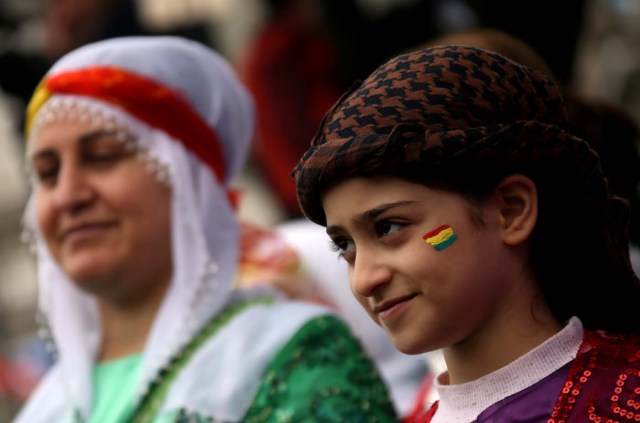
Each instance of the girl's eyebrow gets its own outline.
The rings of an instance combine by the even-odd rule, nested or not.
[[[388,203],[384,203],[371,209],[361,213],[354,218],[353,220],[358,222],[375,220],[378,216],[390,210],[397,208],[402,207],[415,203],[415,201],[397,201],[399,202]]]
[[[384,203],[373,208],[358,214],[352,219],[356,223],[361,223],[374,220],[380,215],[390,210],[397,208],[406,206],[415,203],[415,201],[397,201],[399,202]],[[334,235],[342,230],[340,227],[341,226],[334,225],[328,226],[326,231],[329,236]]]

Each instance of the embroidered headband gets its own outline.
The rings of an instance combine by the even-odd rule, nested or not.
[[[83,69],[64,71],[47,76],[37,88],[27,108],[26,132],[27,137],[34,127],[38,113],[52,94],[70,94],[86,96],[117,106],[149,125],[163,130],[173,137],[183,142],[186,148],[193,152],[212,169],[219,181],[225,181],[226,173],[223,153],[218,135],[199,115],[181,93],[153,80],[119,68],[97,66]]]

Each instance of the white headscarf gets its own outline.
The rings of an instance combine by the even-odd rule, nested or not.
[[[206,165],[179,140],[149,125],[117,107],[86,96],[53,94],[40,109],[34,122],[32,133],[52,118],[51,114],[66,107],[103,124],[107,121],[123,126],[137,138],[139,146],[148,153],[149,166],[155,169],[172,187],[172,233],[173,275],[169,290],[154,322],[145,349],[138,395],[142,395],[150,380],[191,337],[201,327],[231,301],[231,285],[238,258],[239,235],[235,213],[227,197],[227,190],[246,160],[254,126],[254,110],[250,97],[238,80],[229,64],[217,54],[198,43],[174,37],[127,37],[94,43],[78,49],[59,60],[49,72],[48,76],[73,70],[103,66],[115,67],[155,81],[183,95],[203,120],[216,132],[221,143],[226,170],[222,181],[217,180],[211,168]],[[34,199],[30,198],[24,217],[25,227],[33,233],[37,252],[40,295],[39,308],[49,326],[59,357],[58,365],[63,380],[67,381],[66,394],[76,408],[86,417],[91,407],[91,369],[99,347],[100,333],[99,317],[95,299],[81,291],[61,270],[48,251],[36,219]]]

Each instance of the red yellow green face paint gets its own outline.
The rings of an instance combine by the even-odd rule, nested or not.
[[[450,226],[445,224],[440,226],[434,230],[424,235],[423,238],[427,244],[432,245],[436,251],[441,251],[449,246],[457,239],[457,235]]]

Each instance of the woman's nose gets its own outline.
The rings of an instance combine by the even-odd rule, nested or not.
[[[57,207],[61,210],[72,212],[76,212],[84,208],[93,198],[93,190],[80,169],[72,163],[62,167],[57,177],[54,194],[54,200]]]
[[[355,294],[365,297],[371,296],[380,286],[385,285],[391,280],[391,272],[390,268],[382,263],[379,258],[373,252],[360,249],[357,253],[355,261],[353,266],[350,270],[351,284],[352,289]]]

